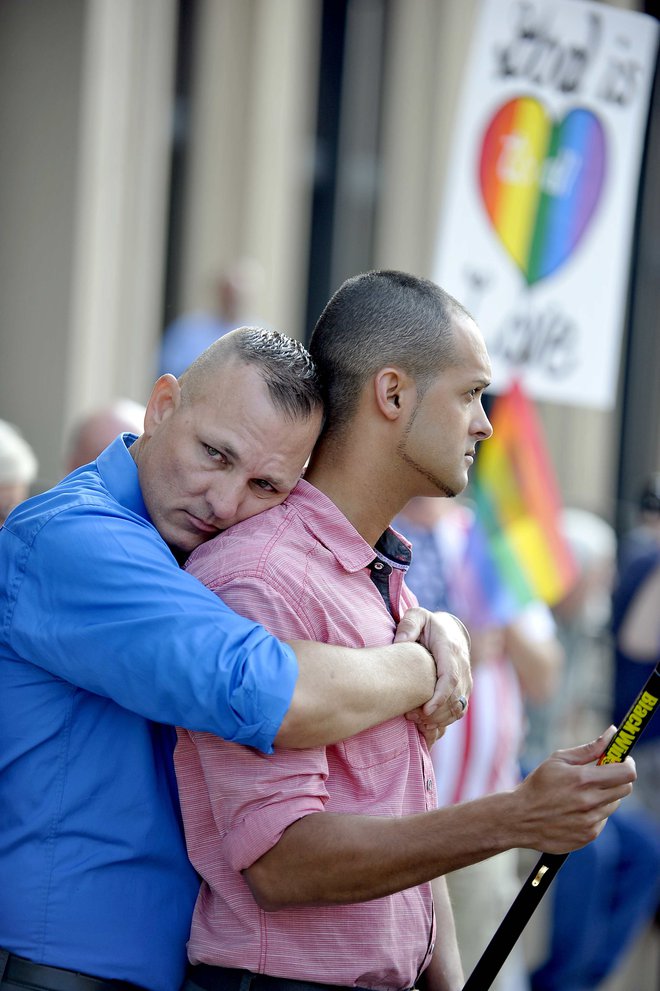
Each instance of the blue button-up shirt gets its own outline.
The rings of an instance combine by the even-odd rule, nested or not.
[[[168,723],[206,731],[268,751],[291,699],[297,673],[295,655],[258,625],[237,616],[194,578],[182,571],[150,520],[141,495],[136,466],[127,449],[135,438],[124,434],[91,465],[78,470],[51,489],[16,508],[0,531],[0,946],[33,961],[132,982],[154,991],[176,991],[184,974],[185,948],[198,882],[186,856],[172,764],[174,733]]]

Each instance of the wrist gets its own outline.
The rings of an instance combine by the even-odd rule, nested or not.
[[[396,646],[404,651],[402,657],[410,669],[416,695],[414,706],[422,705],[432,697],[435,688],[437,677],[436,662],[429,650],[418,641],[414,642],[401,643]]]
[[[455,622],[459,627],[463,634],[469,651],[471,650],[471,638],[468,630],[464,623],[453,613],[448,613]]]
[[[523,847],[526,837],[524,827],[521,828],[521,821],[524,817],[524,803],[517,787],[510,790],[500,791],[476,800],[481,806],[480,810],[488,823],[488,838],[487,842],[490,848],[489,857],[514,848]]]

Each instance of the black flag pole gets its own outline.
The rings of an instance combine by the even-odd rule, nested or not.
[[[544,854],[540,857],[464,986],[463,991],[487,991],[491,985],[549,886],[569,854]],[[653,715],[660,699],[660,661],[630,708],[597,764],[622,762],[629,753]]]

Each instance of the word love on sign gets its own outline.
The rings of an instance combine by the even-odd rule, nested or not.
[[[481,195],[490,220],[502,244],[523,274],[529,286],[556,271],[575,251],[597,208],[604,182],[606,162],[606,142],[602,124],[591,111],[580,108],[572,109],[559,122],[553,119],[540,101],[524,95],[508,101],[497,110],[486,130],[482,144],[479,169]]]

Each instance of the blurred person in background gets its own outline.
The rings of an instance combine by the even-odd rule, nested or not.
[[[660,545],[660,472],[654,472],[645,481],[639,494],[636,507],[636,519],[627,531],[622,534],[619,544],[617,559],[617,576],[621,576],[623,572],[639,558],[644,558]]]
[[[610,718],[611,670],[609,626],[611,609],[611,596],[615,567],[617,544],[615,531],[605,520],[593,513],[572,507],[565,507],[560,516],[561,531],[571,550],[577,569],[576,579],[566,593],[552,608],[559,640],[563,647],[565,658],[557,691],[540,706],[529,699],[526,704],[528,726],[522,760],[524,768],[534,767],[550,749],[568,745],[591,727],[597,727]]]
[[[454,805],[515,787],[521,779],[519,760],[525,732],[524,701],[531,698],[538,704],[554,696],[564,658],[551,613],[544,603],[536,601],[521,607],[515,605],[504,589],[491,584],[486,591],[470,556],[474,514],[467,505],[441,498],[412,499],[393,524],[414,546],[408,581],[421,604],[452,603],[452,611],[464,621],[471,635],[473,691],[465,718],[447,729],[431,751],[437,782],[438,806]],[[466,973],[471,973],[519,890],[518,850],[513,850],[447,875],[447,884],[455,918],[457,939]],[[521,942],[509,956],[492,985],[495,991],[525,991],[530,986]]]
[[[202,310],[181,315],[166,327],[161,343],[158,364],[158,374],[171,373],[177,377],[213,342],[235,328],[257,322],[263,326],[263,320],[256,321],[254,312],[255,302],[262,288],[265,278],[263,267],[255,258],[242,257],[237,259],[217,276],[213,284],[213,306],[207,311]]]
[[[572,853],[553,882],[545,903],[545,938],[539,938],[532,982],[533,991],[594,991],[613,973],[652,919],[660,892],[660,831],[634,800],[614,812],[600,836],[589,846]],[[530,728],[524,763],[531,770],[549,747],[569,746],[592,726],[601,725],[611,710],[612,643],[609,634],[612,589],[617,551],[616,531],[596,514],[577,508],[565,508],[560,521],[578,567],[578,578],[565,597],[552,608],[566,656],[560,690],[546,707],[528,706]],[[644,783],[644,771],[639,771],[638,787]],[[638,679],[635,696],[643,682]]]
[[[93,411],[80,419],[71,432],[66,452],[66,474],[95,460],[98,456],[119,434],[124,432],[139,435],[143,431],[146,407],[128,398],[120,397],[108,405]]]
[[[31,486],[37,477],[38,463],[33,450],[15,426],[5,420],[0,420],[0,525],[4,522],[11,510],[29,496]]]
[[[618,724],[623,719],[642,686],[660,660],[660,473],[654,473],[647,481],[640,495],[638,523],[622,539],[612,600],[612,633],[614,644],[614,660],[612,710],[612,720]],[[635,760],[640,770],[641,789],[637,798],[653,817],[660,829],[660,719],[651,721],[635,749]]]

